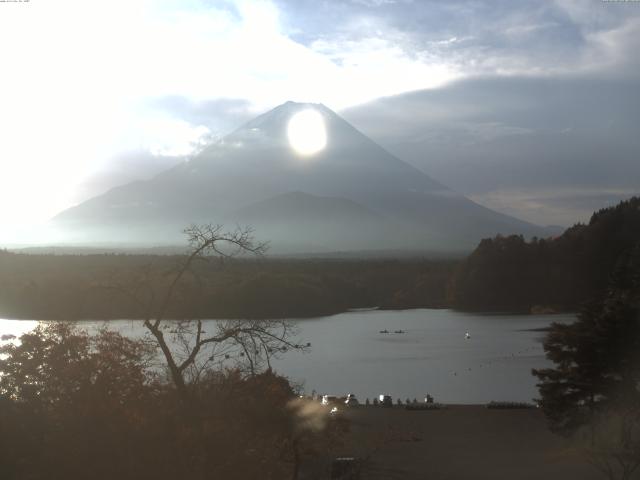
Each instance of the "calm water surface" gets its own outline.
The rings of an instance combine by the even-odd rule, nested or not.
[[[272,363],[275,370],[302,384],[307,392],[335,394],[355,393],[362,400],[384,393],[400,398],[421,399],[429,392],[438,401],[448,403],[483,403],[493,400],[530,401],[537,396],[536,381],[530,370],[551,365],[545,358],[541,343],[544,333],[530,330],[548,326],[552,322],[568,323],[575,319],[575,315],[531,315],[471,314],[448,310],[417,309],[400,311],[361,311],[298,321],[300,339],[313,345],[308,353],[290,352]],[[34,327],[35,321],[0,320],[0,334],[20,334]],[[142,333],[141,322],[118,320],[108,324],[124,333],[136,336]],[[405,330],[403,334],[383,334],[378,332],[385,330]],[[104,322],[83,322],[91,328]],[[465,332],[470,332],[471,339],[465,339]]]

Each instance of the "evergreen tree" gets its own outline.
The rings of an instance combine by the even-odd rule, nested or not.
[[[544,344],[547,357],[555,363],[555,368],[532,370],[539,379],[540,403],[554,431],[569,434],[590,421],[595,413],[628,407],[640,401],[640,243],[635,248],[620,257],[611,279],[610,286],[602,298],[587,305],[580,314],[577,321],[570,325],[553,324]]]
[[[557,238],[541,239],[534,238],[528,242],[521,236],[514,235],[482,240],[474,252],[458,266],[449,284],[448,298],[451,305],[459,309],[493,311],[530,311],[547,310],[576,311],[586,300],[601,296],[620,256],[634,247],[640,240],[640,197],[634,197],[617,205],[594,213],[588,225],[574,225]]]

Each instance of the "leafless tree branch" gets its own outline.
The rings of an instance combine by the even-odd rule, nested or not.
[[[106,287],[125,295],[143,310],[144,325],[153,337],[164,357],[170,376],[180,395],[186,399],[189,395],[188,385],[197,383],[204,369],[217,357],[222,362],[229,360],[248,365],[251,376],[264,367],[270,368],[272,358],[288,350],[306,350],[309,345],[296,344],[293,339],[296,333],[295,327],[289,322],[282,320],[230,320],[216,322],[215,332],[205,332],[202,319],[172,321],[166,318],[169,309],[185,276],[189,274],[199,280],[193,268],[196,260],[222,259],[246,254],[261,256],[267,251],[268,243],[254,241],[253,229],[237,227],[232,231],[225,231],[222,225],[216,224],[197,225],[193,224],[184,230],[189,244],[189,253],[177,264],[176,268],[167,273],[168,284],[160,294],[154,289],[151,274],[151,267],[143,271],[137,282],[127,287],[116,282]],[[202,284],[198,283],[202,294]],[[165,331],[172,336],[167,338]]]

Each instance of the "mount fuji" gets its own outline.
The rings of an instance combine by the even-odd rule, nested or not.
[[[486,208],[451,190],[414,167],[392,155],[322,104],[287,102],[258,117],[206,148],[189,160],[146,180],[122,185],[60,213],[53,220],[55,226],[63,231],[66,239],[71,243],[174,244],[182,241],[181,230],[191,223],[252,224],[259,239],[271,241],[272,251],[279,253],[354,251],[450,251],[472,249],[481,238],[498,234],[547,235],[545,229]],[[302,156],[291,148],[287,133],[288,122],[297,112],[312,110],[320,114],[326,130],[326,147],[312,155]]]

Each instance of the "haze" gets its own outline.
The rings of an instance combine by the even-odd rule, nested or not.
[[[638,191],[640,184],[639,140],[637,134],[640,19],[640,4],[632,2],[569,1],[531,2],[429,2],[356,0],[349,2],[162,1],[92,2],[73,1],[9,3],[0,4],[0,32],[3,72],[0,82],[0,156],[3,174],[0,195],[1,236],[3,244],[50,242],[40,235],[40,225],[68,207],[132,180],[146,179],[184,160],[253,117],[289,100],[323,103],[391,152],[452,189],[492,209],[540,225],[566,225],[585,220],[594,209],[609,205]]]

